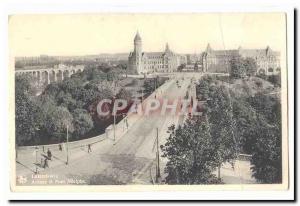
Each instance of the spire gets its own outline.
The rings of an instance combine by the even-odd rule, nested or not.
[[[142,40],[138,31],[137,32],[135,36],[134,41],[141,41]]]
[[[206,52],[211,52],[212,50],[212,49],[209,43],[208,44],[206,50]]]
[[[271,51],[270,47],[268,45],[266,49],[266,54],[269,55]]]
[[[166,43],[165,51],[170,51],[169,46],[169,45],[170,44]]]

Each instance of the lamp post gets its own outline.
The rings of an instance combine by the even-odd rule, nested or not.
[[[35,165],[36,165],[35,172],[36,175],[38,172],[38,165],[37,167],[38,161],[38,149],[39,149],[37,145],[35,148],[35,152],[36,156],[35,154],[36,158]]]
[[[160,171],[160,167],[159,154],[159,148],[158,133],[158,128],[156,128],[156,144],[157,142],[156,147],[157,147],[156,150],[157,166],[156,167],[156,183],[159,183],[161,179]]]
[[[113,145],[117,144],[116,143],[116,133],[115,128],[116,130],[115,126],[116,128],[116,112],[118,111],[115,111],[115,105],[116,93],[117,81],[114,81],[114,89],[113,93],[114,91],[113,101],[114,99],[113,103],[114,101],[113,114],[113,141],[114,141]]]
[[[38,165],[37,167],[38,161],[38,151],[39,147],[37,145],[35,148],[35,153],[36,159],[35,163],[36,167],[35,174],[39,173],[38,172]],[[41,130],[39,128],[35,128],[36,132],[37,131]]]
[[[114,143],[115,145],[116,137],[115,127],[116,125],[116,111],[113,111],[113,137]],[[115,101],[115,95],[114,97],[114,103]]]
[[[16,163],[18,160],[18,145],[16,141],[15,145],[16,159]]]
[[[70,164],[69,163],[69,156],[68,143],[69,136],[68,133],[68,124],[67,126],[67,138],[66,136],[67,141],[66,145],[67,155],[66,165]]]

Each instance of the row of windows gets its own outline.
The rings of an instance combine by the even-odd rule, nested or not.
[[[149,70],[150,69],[167,69],[168,68],[167,64],[166,66],[156,66],[150,65],[152,66],[145,66],[145,69]]]
[[[280,72],[280,67],[277,67],[276,70],[272,68],[268,68],[267,72],[268,70],[268,73],[276,72],[274,71],[279,72]],[[259,73],[261,74],[265,74],[266,70],[262,69],[259,69]]]

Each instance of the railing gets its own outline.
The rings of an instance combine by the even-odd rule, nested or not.
[[[106,139],[109,135],[106,133],[90,138],[69,142],[68,143],[68,147],[69,149],[73,149],[88,145],[89,144],[94,144],[102,141]],[[59,143],[55,144],[42,145],[24,146],[20,146],[17,148],[18,152],[27,152],[35,150],[36,147],[39,147],[39,149],[44,148],[46,151],[48,148],[52,150],[54,149],[58,149],[60,144],[62,144],[63,143]],[[158,89],[163,91],[167,90],[170,86],[171,80],[169,80],[162,85],[155,91],[150,95],[141,103],[137,104],[139,108],[142,104],[144,107],[148,100],[155,97],[155,94]],[[143,116],[132,113],[131,113],[126,117],[129,125],[128,129],[129,128],[137,121]],[[116,135],[123,135],[128,130],[123,130],[123,127],[125,123],[125,118],[123,118],[115,127],[116,131]],[[108,132],[113,132],[113,130],[112,130]]]

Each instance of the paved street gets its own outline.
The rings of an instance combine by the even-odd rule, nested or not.
[[[116,143],[111,139],[107,139],[92,146],[93,152],[88,154],[86,148],[78,148],[70,151],[70,161],[69,165],[65,165],[66,156],[64,152],[58,151],[53,151],[54,160],[50,162],[50,168],[45,170],[39,167],[39,174],[52,174],[59,175],[60,178],[76,176],[81,173],[81,178],[85,179],[88,184],[121,184],[139,182],[141,181],[150,183],[150,174],[149,169],[155,157],[155,150],[153,147],[156,136],[156,127],[159,132],[160,143],[165,142],[167,128],[173,123],[177,123],[179,116],[158,115],[154,114],[150,116],[142,116],[129,130],[124,136],[117,138]],[[181,88],[177,87],[175,79],[171,80],[170,87],[162,94],[158,89],[157,98],[161,98],[174,99],[179,97],[182,99],[186,93],[188,85],[190,84],[190,79],[187,77],[185,81],[179,80]],[[30,154],[26,156],[19,155],[19,163],[17,165],[17,175],[25,175],[30,179],[32,174],[35,169],[35,154]],[[145,173],[147,173],[145,180]]]
[[[69,164],[66,166],[66,152],[57,150],[52,150],[54,157],[50,163],[50,168],[44,169],[35,164],[35,153],[27,153],[22,155],[18,154],[17,174],[26,177],[27,181],[22,183],[25,185],[31,185],[33,180],[37,184],[43,184],[43,180],[50,178],[32,178],[35,170],[37,167],[40,175],[50,175],[54,176],[48,184],[97,184],[101,185],[110,184],[152,184],[155,176],[155,162],[156,148],[154,147],[156,136],[156,128],[158,128],[159,145],[164,144],[168,136],[167,130],[169,126],[183,122],[183,116],[177,116],[152,114],[149,116],[143,116],[133,125],[129,129],[123,136],[117,136],[115,141],[111,138],[106,138],[92,146],[92,152],[88,154],[86,146],[79,147],[69,150]],[[183,79],[181,74],[180,78],[175,76],[168,84],[169,85],[164,92],[157,90],[156,97],[159,99],[163,98],[172,99],[178,98],[183,99],[187,90],[195,92],[193,86],[191,90],[188,88],[191,83],[191,78],[196,76],[189,74]],[[224,172],[225,181],[229,183],[253,182],[251,176],[250,167],[242,163],[242,167],[238,167],[234,171],[225,165],[223,170]],[[167,160],[161,157],[161,173],[164,177],[163,170]],[[40,151],[38,154],[38,164],[41,157],[46,154]]]

